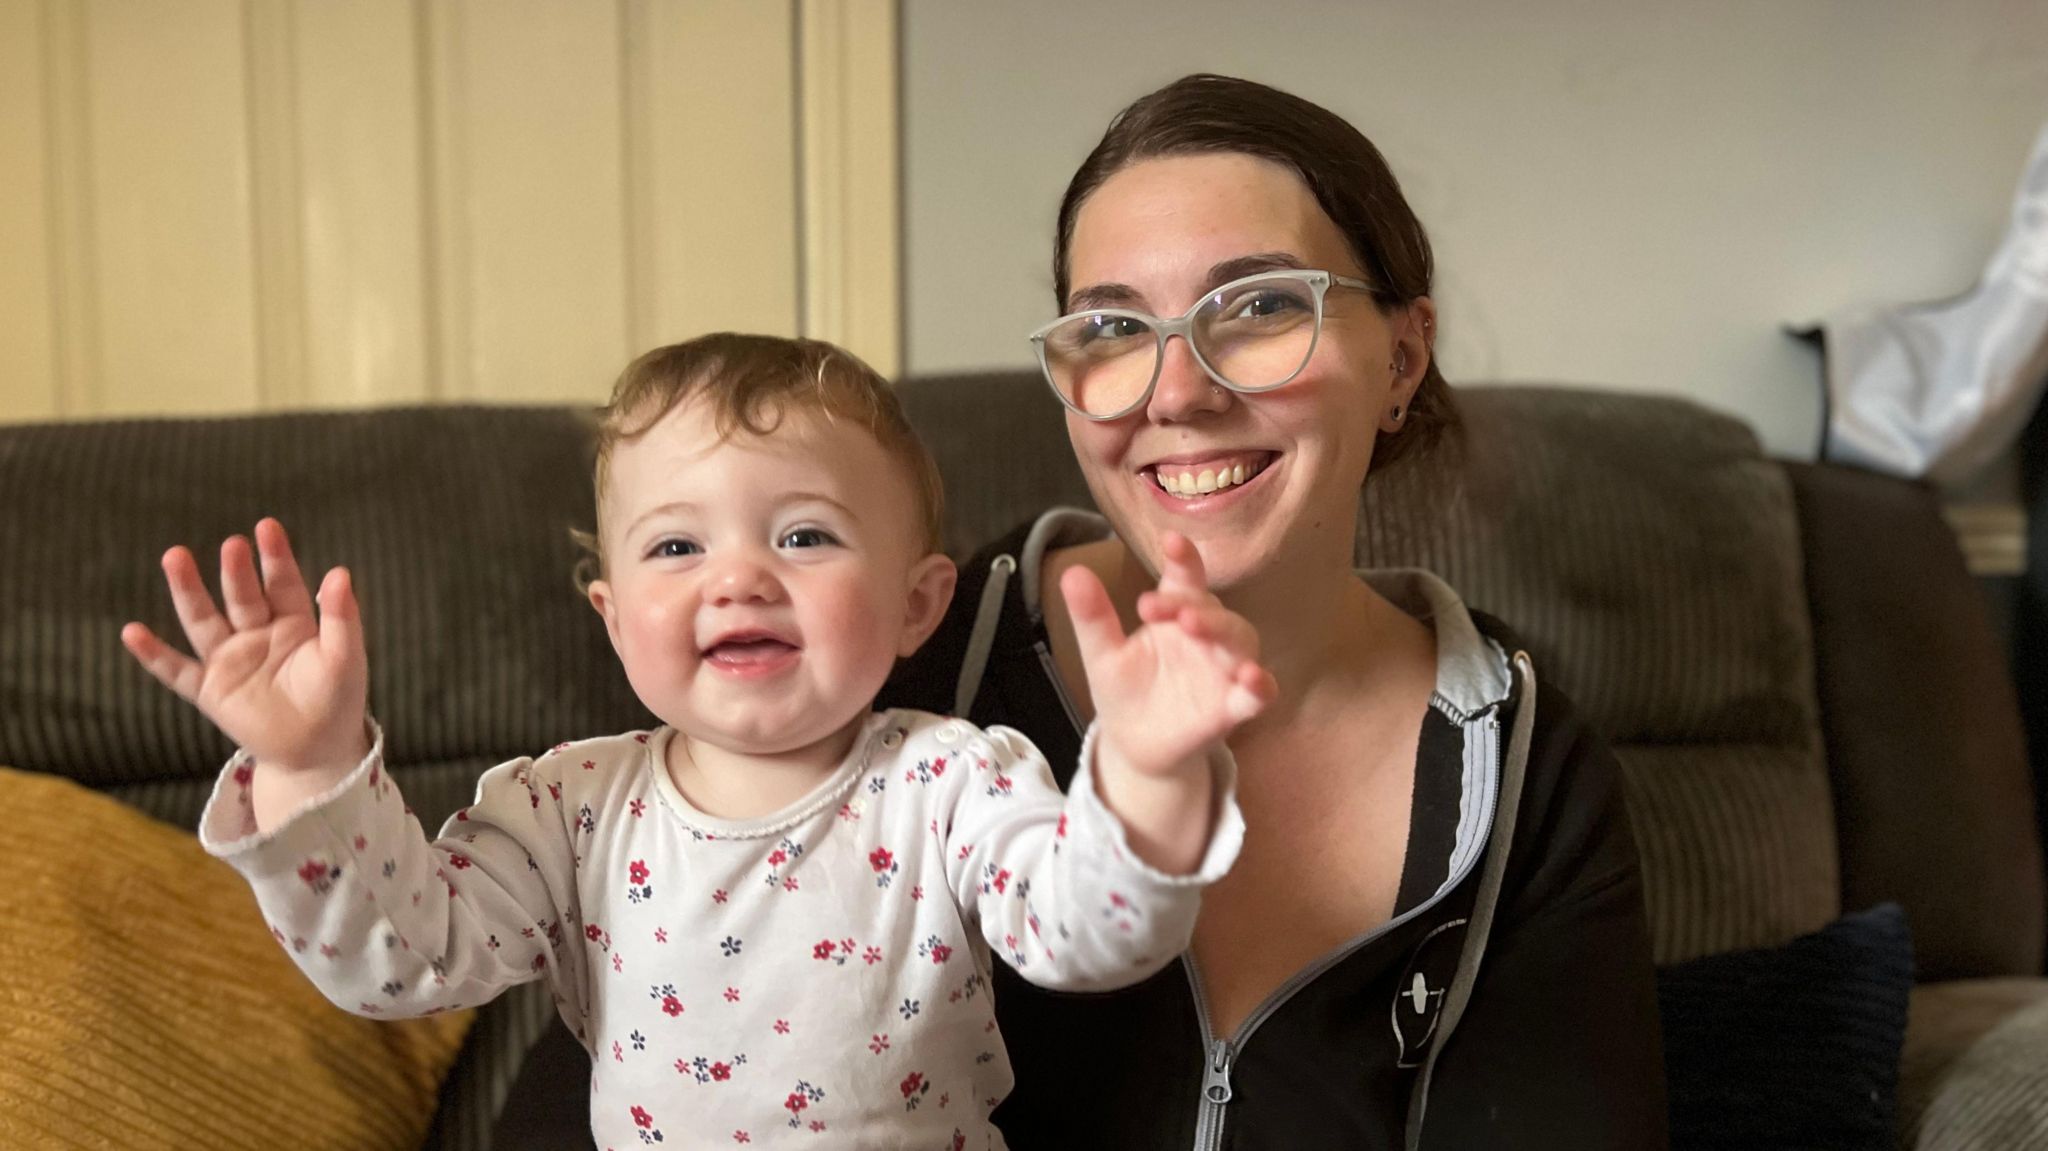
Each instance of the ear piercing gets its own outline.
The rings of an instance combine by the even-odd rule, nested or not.
[[[1403,406],[1398,404],[1391,409],[1391,418],[1398,423],[1403,417]]]

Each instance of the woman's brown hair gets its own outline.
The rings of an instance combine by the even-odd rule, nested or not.
[[[1379,150],[1349,122],[1310,101],[1256,82],[1210,74],[1195,73],[1136,100],[1118,114],[1069,183],[1058,214],[1053,273],[1058,305],[1064,311],[1070,288],[1069,250],[1078,213],[1089,196],[1116,172],[1139,161],[1160,157],[1215,153],[1239,153],[1275,162],[1297,173],[1345,237],[1384,314],[1430,293],[1435,269],[1429,240]],[[1380,437],[1374,460],[1390,463],[1455,434],[1460,422],[1455,402],[1432,354],[1400,435]]]

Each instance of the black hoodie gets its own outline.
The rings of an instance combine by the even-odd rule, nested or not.
[[[1093,996],[1042,991],[999,965],[994,979],[998,1014],[1018,1085],[994,1116],[1014,1151],[1042,1148],[1258,1149],[1664,1148],[1666,1107],[1654,984],[1637,857],[1613,756],[1559,693],[1537,681],[1532,665],[1500,624],[1467,611],[1445,584],[1424,572],[1365,573],[1374,588],[1436,630],[1440,669],[1418,752],[1411,836],[1393,920],[1361,934],[1289,979],[1229,1037],[1210,1031],[1192,954],[1131,989]],[[989,545],[963,566],[953,605],[936,635],[895,673],[876,707],[915,707],[1016,728],[1036,742],[1065,785],[1078,759],[1081,728],[1054,677],[1035,585],[1045,551],[1106,533],[1098,517],[1057,510]]]

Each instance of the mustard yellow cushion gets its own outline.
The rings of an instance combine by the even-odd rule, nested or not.
[[[329,1004],[300,974],[274,940],[242,878],[202,850],[194,837],[61,778],[0,768],[0,861],[0,1147],[156,1149],[417,1148],[430,1122],[438,1089],[472,1019],[468,1012],[412,1021],[382,1022],[355,1017]]]

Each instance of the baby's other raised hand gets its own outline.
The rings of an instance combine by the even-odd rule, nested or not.
[[[1198,805],[1205,814],[1211,794],[1209,756],[1237,726],[1257,715],[1278,693],[1273,677],[1258,661],[1258,635],[1250,622],[1228,608],[1208,589],[1200,555],[1186,538],[1170,532],[1163,541],[1163,565],[1158,586],[1137,601],[1141,625],[1127,636],[1100,580],[1083,566],[1068,569],[1061,581],[1097,714],[1098,782],[1106,802],[1129,824],[1134,844],[1155,866],[1178,871],[1198,860],[1207,832],[1207,820],[1192,821],[1200,837],[1188,836],[1186,815]]]
[[[263,519],[253,532],[263,571],[259,580],[249,541],[237,535],[221,545],[220,580],[224,613],[217,609],[190,550],[174,546],[161,560],[175,610],[194,656],[176,650],[141,623],[129,622],[120,633],[124,645],[154,677],[192,704],[266,769],[336,778],[353,768],[369,751],[366,718],[368,672],[359,609],[345,568],[328,572],[320,587],[318,616],[284,530],[276,519]]]

